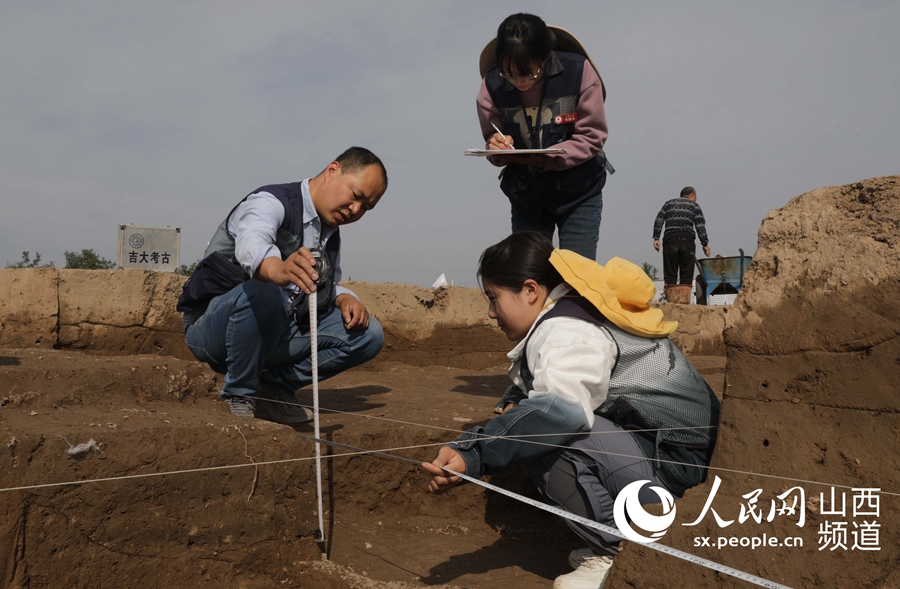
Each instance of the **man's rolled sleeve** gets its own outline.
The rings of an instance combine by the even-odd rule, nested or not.
[[[285,213],[282,205],[274,196],[266,192],[252,194],[236,208],[229,223],[228,231],[235,237],[235,258],[250,276],[254,276],[264,259],[271,257],[281,259],[281,253],[275,244],[277,228],[283,223]]]

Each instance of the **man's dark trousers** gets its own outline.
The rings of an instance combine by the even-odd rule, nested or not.
[[[663,267],[664,281],[666,285],[689,285],[693,283],[696,254],[695,238],[693,234],[665,234],[662,247],[663,255]]]

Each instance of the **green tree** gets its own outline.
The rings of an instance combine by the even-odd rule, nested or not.
[[[21,260],[14,263],[6,262],[6,268],[50,268],[54,267],[54,263],[52,261],[46,264],[41,265],[41,256],[39,252],[35,251],[35,257],[32,261],[29,251],[23,251]]]
[[[193,272],[198,264],[200,260],[198,260],[193,263],[189,265],[183,264],[177,269],[176,273],[183,276],[190,276]]]
[[[99,256],[93,249],[83,249],[80,253],[65,251],[64,255],[66,262],[65,269],[71,269],[103,270],[115,268],[115,263]]]
[[[645,261],[642,264],[642,268],[651,280],[659,280],[658,271],[656,267]]]

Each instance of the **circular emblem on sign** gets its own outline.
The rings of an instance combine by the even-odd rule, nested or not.
[[[141,234],[135,233],[130,236],[128,241],[130,246],[133,248],[141,248],[144,244],[144,239]]]
[[[554,118],[554,122],[557,124],[561,124],[562,122],[562,117],[558,115]]]

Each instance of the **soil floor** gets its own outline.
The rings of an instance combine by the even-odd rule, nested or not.
[[[0,349],[0,546],[0,585],[11,587],[225,586],[230,587],[389,587],[458,586],[476,589],[503,587],[546,589],[554,577],[567,571],[566,554],[580,543],[557,518],[469,484],[440,497],[426,493],[427,475],[413,464],[369,456],[335,456],[348,451],[328,447],[323,467],[325,542],[315,542],[318,524],[312,444],[296,434],[312,435],[312,424],[291,428],[260,421],[236,419],[217,397],[221,378],[197,362],[150,355],[108,356],[66,350]],[[504,365],[475,369],[412,366],[387,359],[348,372],[321,384],[322,436],[333,441],[419,460],[430,460],[440,444],[491,418],[493,405],[507,385]],[[691,357],[693,362],[721,398],[725,357]],[[536,494],[523,472],[493,477],[491,482],[536,499]],[[99,448],[71,455],[68,450],[93,439]],[[8,490],[17,487],[79,481],[83,484]],[[299,403],[312,405],[311,391],[298,392]]]

